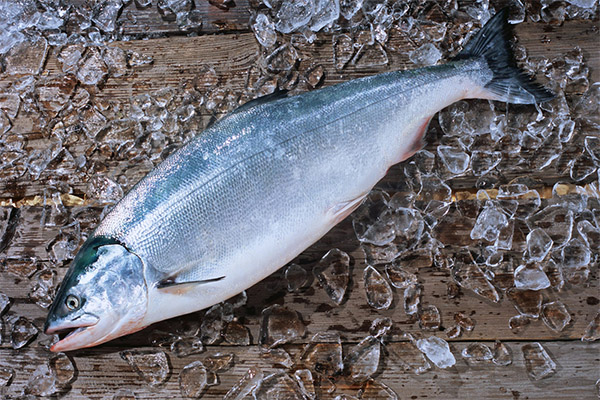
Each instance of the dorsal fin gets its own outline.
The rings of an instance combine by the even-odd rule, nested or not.
[[[249,101],[235,109],[231,114],[240,112],[245,111],[254,107],[287,97],[288,91],[283,89],[277,89],[271,93],[254,99]]]

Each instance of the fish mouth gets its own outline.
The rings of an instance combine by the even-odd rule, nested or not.
[[[84,347],[88,347],[87,343],[99,336],[104,336],[96,332],[97,325],[99,321],[99,318],[92,314],[88,314],[80,321],[69,321],[54,323],[50,323],[45,326],[44,332],[47,334],[58,334],[60,340],[51,346],[50,350],[54,352],[73,350]]]

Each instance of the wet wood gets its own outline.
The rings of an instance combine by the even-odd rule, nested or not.
[[[498,271],[494,280],[502,299],[496,304],[463,288],[456,297],[448,297],[448,288],[453,280],[448,269],[435,267],[426,257],[412,266],[423,289],[421,303],[438,307],[442,316],[441,328],[424,332],[415,318],[408,317],[402,308],[403,290],[394,288],[394,301],[389,310],[375,310],[366,303],[363,276],[366,259],[348,219],[294,260],[312,275],[312,266],[334,246],[348,252],[352,258],[350,287],[343,303],[337,307],[314,279],[301,291],[289,293],[281,270],[248,290],[248,304],[234,311],[235,318],[251,331],[250,346],[210,345],[203,354],[180,359],[167,350],[171,371],[166,383],[154,389],[144,383],[118,353],[129,348],[148,349],[157,333],[184,324],[198,324],[205,313],[199,312],[162,323],[96,348],[72,353],[78,377],[59,397],[67,399],[109,399],[118,389],[130,389],[138,399],[181,398],[178,380],[183,366],[216,353],[235,353],[234,367],[218,374],[220,383],[205,390],[203,399],[220,399],[252,367],[258,367],[266,373],[284,370],[260,355],[259,344],[263,308],[278,303],[299,312],[306,327],[306,335],[284,346],[295,361],[313,334],[325,331],[340,333],[345,351],[369,334],[370,322],[379,317],[390,317],[394,323],[376,380],[390,386],[401,398],[586,399],[598,396],[595,384],[600,363],[600,344],[580,342],[588,323],[598,313],[600,287],[597,263],[591,265],[592,272],[587,284],[542,290],[543,302],[562,300],[573,320],[562,332],[553,332],[538,318],[516,335],[509,329],[508,320],[519,313],[501,287],[511,280],[515,268],[522,262],[523,243],[528,228],[517,226],[513,248],[505,254],[514,258],[513,267]],[[96,199],[92,180],[100,175],[119,181],[125,191],[147,173],[164,156],[158,155],[165,149],[150,148],[142,155],[114,152],[95,143],[79,130],[65,145],[72,157],[85,156],[88,162],[81,168],[62,153],[34,180],[27,172],[17,179],[0,176],[0,286],[0,291],[11,298],[11,305],[0,331],[0,365],[17,371],[9,387],[0,387],[0,395],[12,398],[22,394],[35,369],[46,362],[51,354],[39,345],[48,337],[40,333],[34,342],[21,350],[11,350],[8,319],[13,316],[27,316],[41,330],[47,310],[35,304],[30,295],[39,271],[54,270],[56,283],[64,276],[69,262],[56,263],[56,239],[71,239],[72,252],[83,239],[77,232],[89,233],[98,222],[107,202]],[[153,58],[152,64],[127,69],[125,77],[110,76],[98,87],[75,86],[72,75],[61,81],[64,74],[56,52],[51,49],[39,81],[57,78],[72,95],[82,88],[90,93],[89,105],[59,117],[66,123],[94,107],[104,113],[108,121],[128,114],[131,99],[169,86],[179,92],[196,87],[207,67],[215,70],[219,82],[198,90],[205,101],[216,86],[241,104],[256,95],[260,49],[248,25],[251,14],[247,0],[239,0],[230,10],[220,10],[205,1],[195,1],[195,8],[203,14],[202,27],[188,37],[172,18],[160,17],[155,7],[138,9],[132,1],[118,17],[125,36],[133,40],[113,42],[107,45]],[[580,47],[590,71],[590,82],[600,81],[600,44],[597,21],[567,21],[560,25],[527,22],[515,26],[516,36],[531,58],[556,57]],[[300,78],[292,93],[310,90],[305,73],[320,64],[326,72],[320,87],[384,71],[414,67],[407,56],[416,46],[400,35],[392,35],[387,46],[389,61],[388,65],[363,69],[350,65],[338,72],[333,65],[332,34],[320,33],[314,44],[297,46],[302,58],[298,66]],[[554,147],[523,148],[519,155],[526,161],[516,164],[510,154],[504,155],[498,180],[504,184],[519,176],[542,194],[544,208],[552,202],[552,185],[560,181],[572,182],[568,163],[582,154],[582,137],[598,134],[590,126],[579,127],[574,143],[564,146],[562,156],[542,171],[531,166],[557,151]],[[467,248],[477,255],[488,243],[470,239],[474,213],[482,204],[472,198],[478,184],[477,176],[463,175],[447,180],[456,198],[470,198],[459,206],[471,214],[460,213],[456,201],[432,234],[446,245],[441,253],[449,260]],[[408,345],[401,333],[406,332],[422,336],[435,335],[448,340],[459,363],[448,370],[436,369],[419,376],[406,371],[395,361],[393,349]],[[46,150],[52,143],[54,124],[48,124],[49,113],[22,110],[13,122],[11,131],[29,152]],[[515,360],[511,366],[469,365],[459,355],[470,343],[483,342],[491,346],[495,340],[505,341],[511,349]],[[521,346],[540,340],[558,366],[555,376],[534,382],[526,373]],[[325,381],[318,392],[320,399],[331,399],[340,394],[356,395],[360,385],[336,376],[336,390],[327,394]],[[475,330],[450,340],[446,332],[455,325],[454,315],[460,311],[475,320]],[[404,189],[404,163],[391,169],[378,187],[392,192]],[[428,133],[426,149],[435,153],[438,145],[452,139],[444,136],[435,119]],[[198,106],[197,132],[211,120],[222,115],[225,110],[210,111]],[[1,74],[0,91],[9,90],[24,77]],[[52,195],[60,195],[65,209],[56,214]],[[175,148],[197,131],[175,138],[169,147]],[[535,113],[534,107],[518,107],[516,112]],[[442,165],[434,165],[437,174],[449,176]],[[64,192],[61,182],[67,182],[73,193]],[[375,267],[385,275],[385,263]],[[579,183],[583,187],[592,177]]]

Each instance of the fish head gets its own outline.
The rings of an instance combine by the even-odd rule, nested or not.
[[[109,239],[96,237],[88,240],[78,252],[59,288],[48,314],[44,328],[45,334],[51,334],[68,331],[68,335],[51,347],[52,351],[59,352],[94,346],[144,328],[143,319],[147,309],[148,297],[142,262],[138,256],[127,250],[124,246]]]

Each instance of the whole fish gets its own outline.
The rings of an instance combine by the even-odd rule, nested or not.
[[[407,71],[394,71],[351,81],[291,97],[272,96],[247,103],[210,127],[164,161],[139,182],[107,215],[79,250],[58,291],[45,324],[46,334],[71,330],[69,334],[52,346],[52,351],[64,351],[93,346],[139,330],[155,322],[206,308],[235,295],[255,284],[294,258],[352,212],[391,166],[408,158],[422,147],[422,139],[431,118],[436,112],[461,99],[478,98],[525,104],[548,101],[553,95],[536,84],[514,65],[508,41],[507,9],[496,14],[450,63]]]

